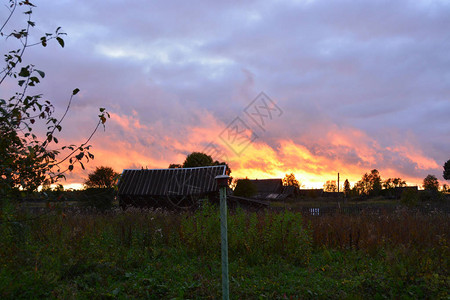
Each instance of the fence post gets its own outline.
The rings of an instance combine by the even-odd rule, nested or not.
[[[227,214],[226,191],[227,190],[229,175],[219,175],[215,177],[216,178],[220,193],[220,213],[221,235],[221,253],[222,275],[222,299],[229,300],[229,289],[228,266],[228,252],[227,229]]]

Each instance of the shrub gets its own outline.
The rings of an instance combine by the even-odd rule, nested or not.
[[[256,189],[252,182],[248,179],[247,178],[245,179],[239,179],[237,182],[237,184],[233,194],[236,196],[249,197],[254,196],[256,193]]]
[[[112,188],[87,188],[81,192],[81,200],[84,206],[92,207],[103,211],[111,208],[115,195],[115,190]]]
[[[418,203],[419,199],[419,195],[417,190],[411,189],[406,189],[402,192],[401,197],[401,203],[408,206],[416,206]]]

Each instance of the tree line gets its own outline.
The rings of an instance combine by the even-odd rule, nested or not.
[[[369,172],[362,175],[362,178],[351,187],[348,179],[344,180],[342,193],[346,196],[378,196],[384,188],[386,190],[407,186],[406,181],[398,177],[382,179],[378,169],[374,169]],[[114,171],[111,167],[102,166],[97,168],[90,174],[83,184],[88,188],[103,188],[112,187],[116,184],[120,174]],[[227,166],[226,172],[227,176],[231,174],[231,170],[225,162],[214,161],[211,156],[200,152],[194,152],[186,156],[185,161],[181,164],[170,164],[168,168],[186,168],[208,166],[223,165]],[[433,175],[428,175],[423,180],[422,188],[431,191],[438,191],[440,187],[438,179]],[[282,180],[283,186],[293,186],[299,188],[302,186],[293,173],[284,175],[286,176]],[[336,181],[330,180],[324,184],[323,190],[326,192],[338,192]],[[444,165],[443,178],[450,181],[450,159]],[[443,184],[441,188],[442,192],[447,192],[449,189],[447,184]],[[237,179],[233,181],[232,186],[236,187]]]

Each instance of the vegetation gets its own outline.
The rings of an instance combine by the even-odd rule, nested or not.
[[[449,188],[449,186],[448,185],[444,183],[442,186],[442,192],[446,193],[450,191]]]
[[[423,179],[423,188],[428,191],[437,192],[439,189],[439,182],[435,175],[429,175]]]
[[[413,207],[417,205],[420,199],[418,191],[413,189],[406,189],[402,192],[400,202],[410,207]]]
[[[380,175],[378,170],[374,169],[369,173],[365,173],[360,181],[357,182],[354,187],[355,192],[360,195],[371,196],[375,196],[379,195],[380,192],[382,187],[382,183]]]
[[[286,174],[282,181],[283,186],[293,186],[299,188],[300,188],[300,184],[298,180],[296,179],[294,174],[292,173],[290,174]]]
[[[218,208],[205,203],[204,208],[194,213],[171,213],[159,210],[120,210],[103,213],[53,210],[44,215],[22,223],[0,223],[0,298],[6,299],[53,298],[59,299],[76,298],[176,298],[217,299],[221,294],[220,249],[220,232]],[[242,299],[330,298],[335,299],[395,298],[400,299],[447,299],[449,295],[449,217],[443,213],[423,214],[401,209],[394,214],[366,213],[355,215],[337,214],[317,217],[290,212],[268,212],[248,213],[238,210],[229,214],[229,227],[230,293],[233,298]],[[30,219],[26,214],[19,217]]]
[[[405,181],[400,178],[389,178],[382,182],[383,188],[388,189],[390,189],[398,187],[402,187],[406,186],[406,181]]]
[[[450,180],[450,160],[446,161],[443,167],[444,169],[443,174],[443,178],[447,180]]]
[[[233,192],[233,195],[237,196],[246,197],[251,197],[255,195],[257,191],[256,188],[251,181],[247,178],[243,179],[238,179],[236,183],[236,186]]]
[[[188,154],[182,166],[184,168],[199,167],[206,166],[210,166],[214,165],[214,162],[211,156],[208,155],[200,152],[194,152],[190,154]]]
[[[91,188],[111,188],[118,183],[117,182],[117,181],[120,174],[116,172],[110,167],[100,166],[102,167],[97,167],[94,172],[88,174],[88,178],[84,183],[86,187]]]
[[[338,189],[337,188],[336,181],[334,180],[328,180],[324,185],[324,191],[327,192],[337,192]]]
[[[347,178],[344,182],[344,193],[345,197],[349,197],[351,191],[350,186],[350,184]]]
[[[191,154],[187,155],[187,156],[183,164],[171,164],[170,163],[169,168],[185,168],[200,167],[207,166],[226,165],[226,175],[230,175],[231,174],[231,170],[226,162],[224,162],[214,161],[211,156],[201,152],[192,152]],[[230,178],[230,183],[232,179],[233,178]]]
[[[73,90],[64,113],[60,119],[54,117],[54,108],[50,101],[45,99],[42,94],[32,94],[36,87],[45,76],[44,72],[32,64],[26,64],[25,55],[31,47],[46,46],[51,40],[55,40],[64,48],[64,34],[59,27],[52,33],[47,33],[38,39],[33,35],[36,25],[32,17],[34,5],[28,1],[20,1],[10,0],[6,6],[9,10],[0,26],[0,35],[5,44],[0,47],[4,52],[4,64],[0,71],[0,86],[16,86],[18,91],[8,99],[0,99],[0,133],[2,137],[0,141],[0,199],[11,198],[14,193],[36,191],[39,186],[52,184],[64,177],[67,171],[72,171],[75,164],[79,164],[84,170],[83,162],[95,158],[89,151],[91,146],[87,144],[100,125],[104,125],[109,114],[101,107],[98,123],[85,142],[79,145],[58,146],[58,135],[62,130],[62,124],[69,111],[74,96],[78,93],[79,89]],[[8,24],[17,24],[21,22],[24,24],[22,29],[7,31]],[[45,137],[37,137],[35,128],[46,129]],[[25,15],[24,20],[20,20],[20,11]]]

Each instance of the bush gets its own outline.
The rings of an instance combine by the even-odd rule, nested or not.
[[[443,193],[435,190],[424,190],[419,192],[419,197],[422,202],[424,202],[441,201],[445,201],[446,197],[447,196]]]
[[[237,184],[235,189],[233,193],[233,195],[237,196],[246,197],[251,197],[255,195],[257,191],[256,190],[255,186],[253,184],[250,180],[246,178],[247,179],[239,179],[237,182]]]
[[[115,190],[112,188],[87,188],[81,192],[81,200],[84,206],[92,207],[103,211],[111,208],[114,200],[115,194]]]
[[[416,206],[418,203],[419,199],[419,195],[417,190],[411,189],[406,189],[402,192],[401,197],[401,203],[408,206]]]

